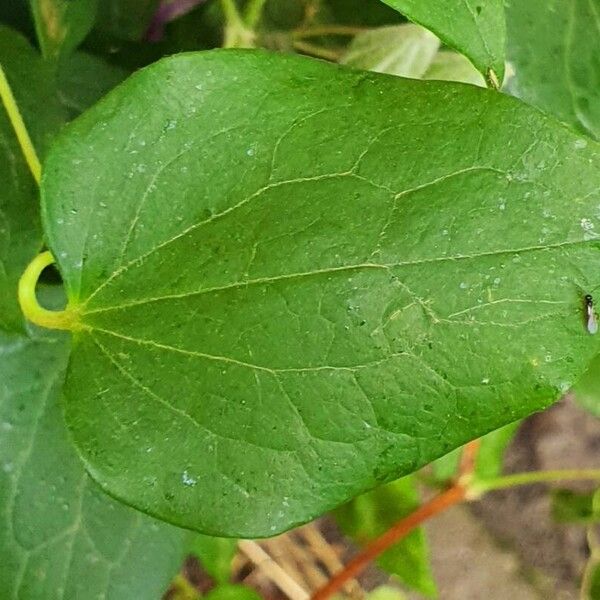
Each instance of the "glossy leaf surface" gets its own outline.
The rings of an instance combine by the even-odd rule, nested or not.
[[[599,288],[600,221],[593,207],[599,202],[598,147],[509,96],[461,84],[417,81],[349,70],[308,59],[257,52],[223,51],[174,57],[136,74],[72,124],[55,146],[46,166],[43,193],[46,232],[64,279],[72,310],[79,320],[66,385],[67,419],[92,476],[114,495],[163,518],[215,535],[265,536],[307,520],[384,481],[412,471],[465,442],[548,405],[570,387],[599,349],[600,337],[588,335],[583,319],[582,291]]]

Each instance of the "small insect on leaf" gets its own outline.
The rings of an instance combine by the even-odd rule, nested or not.
[[[598,319],[594,309],[594,302],[592,296],[588,294],[585,296],[585,300],[587,323],[587,329],[590,334],[596,334],[598,330]]]

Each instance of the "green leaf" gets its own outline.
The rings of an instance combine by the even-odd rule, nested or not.
[[[232,572],[232,561],[237,552],[237,539],[206,536],[198,534],[194,539],[191,551],[201,562],[204,569],[217,583],[222,584],[228,582],[231,578]]]
[[[406,600],[406,595],[400,590],[394,587],[387,585],[383,585],[376,588],[367,594],[366,597],[367,600]]]
[[[72,118],[78,115],[91,106],[127,77],[129,73],[124,69],[108,63],[93,55],[82,52],[76,52],[61,63],[58,75],[59,99]]]
[[[387,4],[396,9],[412,21],[432,31],[446,44],[464,54],[482,74],[485,78],[493,83],[501,83],[504,75],[505,16],[503,0],[463,0],[459,3],[455,0],[382,0]]]
[[[319,17],[323,17],[327,21],[334,23],[346,25],[352,25],[368,27],[379,27],[383,25],[396,23],[402,20],[402,17],[395,11],[378,0],[321,0],[320,5]]]
[[[592,414],[600,418],[600,356],[597,356],[593,361],[585,374],[579,380],[575,385],[573,390],[575,394],[575,398],[579,405],[586,409]]]
[[[334,516],[342,531],[363,546],[382,534],[397,522],[415,510],[420,504],[414,478],[410,476],[379,487],[352,500],[334,511]],[[435,596],[436,588],[429,565],[427,543],[422,529],[418,528],[402,540],[384,552],[377,560],[379,566],[390,573],[396,575],[404,584],[428,596]]]
[[[0,322],[0,328],[6,330],[21,330],[23,325],[16,292],[17,282],[24,268],[41,247],[42,239],[37,186],[24,159],[13,128],[4,107],[0,101]],[[27,126],[38,150],[43,150],[62,122],[62,114],[55,97],[52,72],[23,37],[10,29],[0,26],[0,62],[8,80]]]
[[[225,584],[216,587],[202,597],[206,600],[263,600],[257,591],[245,585]]]
[[[30,0],[31,9],[33,13],[38,40],[43,56],[48,59],[55,60],[73,51],[81,42],[93,27],[96,15],[98,0]]]
[[[23,336],[0,334],[0,382],[0,561],[3,567],[0,582],[0,597],[27,600],[55,598],[81,599],[100,598],[129,600],[133,598],[158,598],[176,572],[182,558],[187,533],[149,518],[110,499],[87,477],[67,435],[58,398],[68,354],[68,340],[63,336],[27,338]]]
[[[497,477],[502,473],[504,453],[514,437],[521,422],[515,422],[500,428],[487,434],[480,438],[480,444],[476,456],[474,473],[477,479],[488,479]],[[462,448],[458,448],[450,453],[436,460],[432,465],[435,478],[439,481],[447,481],[457,476]]]
[[[553,519],[560,523],[576,523],[591,524],[600,522],[600,511],[594,507],[594,496],[599,492],[585,493],[579,493],[566,489],[552,490],[552,503],[551,507]]]
[[[563,121],[596,138],[600,137],[600,0],[574,0],[567,2],[560,0],[508,0],[507,5],[507,56],[514,73],[507,81],[507,91],[556,116]]]
[[[419,26],[410,24],[373,29],[360,34],[355,37],[341,60],[343,64],[372,71],[406,77],[419,78],[427,71],[439,47],[439,41],[437,37],[427,30]]]
[[[589,335],[584,324],[583,294],[600,287],[598,144],[584,141],[548,117],[509,96],[463,84],[426,82],[346,69],[320,61],[257,51],[219,51],[171,57],[134,75],[66,128],[46,163],[42,197],[47,239],[63,276],[77,330],[66,385],[66,413],[74,439],[93,477],[115,496],[164,519],[213,535],[256,537],[273,534],[322,513],[379,484],[412,471],[468,441],[549,405],[569,388],[600,349],[600,336]]]
[[[147,31],[150,22],[153,15],[159,4],[159,0],[102,0],[98,6],[98,27],[103,30],[123,39],[132,40],[140,40]]]
[[[485,80],[468,59],[462,55],[452,51],[443,50],[437,53],[423,77],[425,79],[455,81],[467,83],[483,87],[485,86]]]

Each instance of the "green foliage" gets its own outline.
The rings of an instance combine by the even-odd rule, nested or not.
[[[227,583],[231,577],[232,562],[237,550],[237,539],[214,537],[197,534],[195,537],[190,551],[200,560],[205,571],[219,584]]]
[[[413,477],[409,476],[379,487],[372,491],[357,497],[348,503],[338,508],[334,513],[335,518],[343,532],[363,546],[385,532],[398,521],[412,512],[419,506],[419,498]],[[397,576],[403,583],[427,596],[435,596],[436,589],[429,566],[427,545],[423,530],[419,528],[415,530],[402,540],[383,553],[377,560],[379,566],[390,573]]]
[[[22,315],[17,303],[16,284],[24,268],[41,247],[42,235],[36,185],[25,161],[6,111],[0,104],[0,217],[0,329],[17,331],[22,329]],[[36,146],[43,151],[62,122],[63,117],[60,107],[55,99],[55,90],[51,71],[24,38],[9,29],[0,26],[0,63],[12,88],[23,117]]]
[[[356,36],[350,45],[341,60],[343,64],[367,70],[407,77],[418,78],[423,76],[432,62],[439,48],[439,41],[437,37],[427,30],[419,26],[411,24],[384,27],[367,31]]]
[[[560,0],[507,0],[507,23],[508,29],[507,52],[514,74],[507,82],[508,91],[556,116],[565,122],[596,138],[600,138],[600,0],[574,0],[567,2]]]
[[[498,477],[502,472],[504,452],[512,440],[519,426],[519,421],[500,428],[487,434],[480,438],[475,464],[474,474],[477,479],[483,480]],[[457,476],[462,447],[457,449],[435,461],[432,466],[435,479],[441,482],[450,480]]]
[[[460,2],[453,0],[382,0],[403,14],[412,21],[425,27],[433,32],[445,43],[466,55],[485,78],[496,84],[502,82],[504,71],[505,19],[503,0],[464,0]]]
[[[0,522],[0,561],[3,567],[0,582],[0,597],[27,600],[55,598],[84,599],[99,597],[110,599],[157,598],[165,589],[178,567],[185,544],[186,532],[155,521],[110,499],[87,477],[67,435],[58,401],[69,345],[66,336],[24,336],[0,334],[0,382]]]
[[[206,600],[261,600],[261,596],[253,589],[245,585],[231,584],[223,584],[216,587],[203,596]]]
[[[598,506],[594,506],[599,504],[595,497],[599,492],[579,493],[566,489],[560,489],[552,491],[552,515],[555,521],[562,523],[574,523],[591,524],[600,522],[600,511]]]
[[[483,77],[464,56],[453,51],[441,50],[436,54],[423,77],[425,79],[439,80],[456,81],[477,85],[481,87],[485,86],[485,81]]]
[[[575,398],[578,404],[596,416],[600,418],[600,356],[597,356],[592,362],[588,370],[579,380],[574,387]]]
[[[94,477],[113,494],[156,516],[211,534],[254,536],[271,534],[307,520],[382,481],[410,472],[466,441],[547,406],[575,381],[598,350],[598,337],[589,336],[582,322],[581,290],[598,287],[595,217],[589,206],[598,193],[597,148],[527,106],[500,94],[458,84],[413,81],[340,69],[315,61],[256,52],[219,52],[170,58],[135,75],[74,123],[56,145],[46,165],[43,194],[46,233],[82,328],[76,332],[65,392],[67,417],[77,445]],[[261,97],[260,111],[247,110],[255,97]],[[224,104],[223,84],[236,102]]]
[[[97,25],[99,29],[120,38],[130,40],[141,40],[148,28],[152,16],[158,5],[160,0],[99,0],[98,9]]]
[[[69,53],[76,48],[89,32],[95,22],[98,0],[29,0],[35,23],[37,36],[42,53],[45,58],[54,60]]]
[[[67,59],[62,61],[58,75],[58,90],[59,98],[71,118],[77,116],[95,103],[109,91],[124,80],[129,74],[126,70],[111,64],[93,55],[82,52],[76,52]]]

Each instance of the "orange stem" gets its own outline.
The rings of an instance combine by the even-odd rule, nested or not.
[[[464,500],[466,491],[464,487],[457,483],[432,499],[401,520],[379,537],[371,542],[356,556],[346,565],[344,569],[335,575],[321,588],[312,596],[312,600],[326,600],[338,592],[347,581],[355,577],[373,560],[391,546],[401,540],[419,525],[454,505],[458,504]]]
[[[461,456],[458,472],[459,478],[471,475],[474,471],[479,450],[481,444],[480,437],[467,443],[464,447]]]

